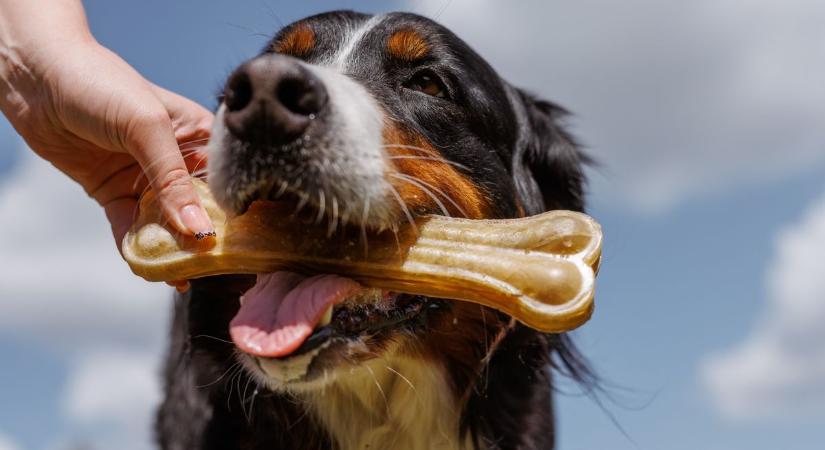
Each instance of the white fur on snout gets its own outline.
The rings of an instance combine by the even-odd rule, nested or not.
[[[228,131],[224,122],[224,118],[226,106],[222,103],[216,112],[211,133],[210,139],[206,148],[208,158],[207,179],[212,191],[216,193],[224,193],[228,191],[230,171],[226,166],[229,162],[227,156],[228,148],[227,141]],[[225,203],[220,204],[225,207]]]
[[[222,104],[217,111],[209,144],[207,148],[209,159],[208,180],[218,202],[225,208],[265,186],[287,181],[291,190],[296,190],[329,217],[337,213],[339,217],[377,229],[389,227],[396,222],[398,211],[387,174],[392,169],[383,146],[383,113],[370,93],[360,83],[332,69],[303,63],[324,85],[328,94],[328,103],[322,117],[315,118],[323,128],[314,130],[300,138],[308,173],[299,179],[275,180],[265,177],[245,179],[249,174],[231,165],[240,165],[236,155],[231,155],[232,147],[239,145],[229,133],[224,122],[226,107]]]
[[[329,187],[349,216],[366,220],[366,224],[377,228],[394,222],[395,209],[389,200],[392,196],[387,174],[391,169],[383,144],[383,132],[384,115],[371,94],[359,83],[333,69],[307,64],[308,68],[325,84],[329,99],[327,115],[328,141],[322,150],[325,155],[324,163],[328,165],[331,178]]]

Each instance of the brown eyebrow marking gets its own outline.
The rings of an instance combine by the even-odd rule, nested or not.
[[[309,53],[315,47],[315,32],[310,26],[304,23],[300,23],[295,25],[274,43],[273,47],[276,52],[296,56],[303,56]]]
[[[392,34],[387,41],[387,48],[390,54],[397,58],[406,61],[414,61],[419,60],[425,57],[429,54],[430,48],[426,40],[418,33],[411,29],[403,29]]]

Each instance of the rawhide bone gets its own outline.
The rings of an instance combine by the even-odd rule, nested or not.
[[[546,332],[561,332],[575,328],[587,321],[592,312],[595,278],[600,260],[602,236],[600,226],[586,214],[569,211],[553,211],[525,218],[497,220],[473,220],[434,216],[419,217],[415,226],[401,226],[397,233],[390,231],[370,233],[364,242],[358,227],[337,232],[328,238],[326,227],[310,225],[293,216],[291,206],[271,202],[255,201],[245,214],[229,218],[217,205],[205,182],[195,179],[195,185],[214,226],[218,237],[203,241],[171,231],[171,225],[166,226],[153,193],[149,193],[141,200],[138,220],[123,240],[122,253],[134,273],[150,281],[169,281],[232,273],[265,273],[280,270],[290,270],[305,273],[334,273],[349,277],[367,286],[401,292],[479,303],[509,314],[530,327]]]

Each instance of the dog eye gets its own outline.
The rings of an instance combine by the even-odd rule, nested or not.
[[[420,71],[411,77],[403,86],[404,88],[421,92],[428,95],[439,98],[447,98],[447,90],[441,79],[433,73],[429,71]]]

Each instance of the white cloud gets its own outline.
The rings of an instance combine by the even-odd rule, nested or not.
[[[0,327],[39,344],[65,350],[74,348],[79,344],[113,340],[140,345],[159,342],[165,335],[164,330],[171,297],[170,289],[162,285],[148,283],[132,275],[117,251],[102,209],[85,195],[80,187],[26,149],[12,173],[0,183],[0,292]]]
[[[813,164],[825,164],[825,127],[820,126],[825,115],[825,73],[825,2],[804,0],[772,1],[701,0],[688,2],[581,0],[503,2],[492,0],[453,0],[437,18],[480,52],[506,79],[565,105],[575,113],[577,132],[604,167],[594,182],[598,200],[614,200],[617,194],[634,206],[649,210],[666,208],[687,197],[709,193],[741,183],[751,183],[800,171]],[[409,4],[411,9],[434,16],[448,1],[428,0]]]
[[[75,442],[89,443],[94,448],[117,448],[127,450],[150,449],[152,411],[159,398],[158,367],[162,344],[167,337],[168,313],[171,308],[171,288],[161,284],[150,284],[134,276],[119,256],[102,209],[86,196],[80,187],[26,149],[13,171],[0,181],[0,326],[5,334],[66,356],[69,372],[62,411],[72,430],[69,436],[55,436],[57,448],[73,448]]]
[[[0,450],[20,450],[20,447],[9,437],[0,432]]]
[[[63,410],[73,423],[93,437],[98,448],[118,448],[126,450],[152,449],[151,429],[154,410],[161,398],[157,356],[153,353],[140,353],[117,350],[113,351],[101,351],[81,356],[68,382],[63,401]]]
[[[728,352],[708,358],[701,374],[723,414],[736,419],[825,417],[825,277],[823,272],[822,255],[825,250],[825,195],[811,206],[801,222],[786,229],[778,236],[776,257],[767,271],[769,302],[754,330],[740,345]]]

